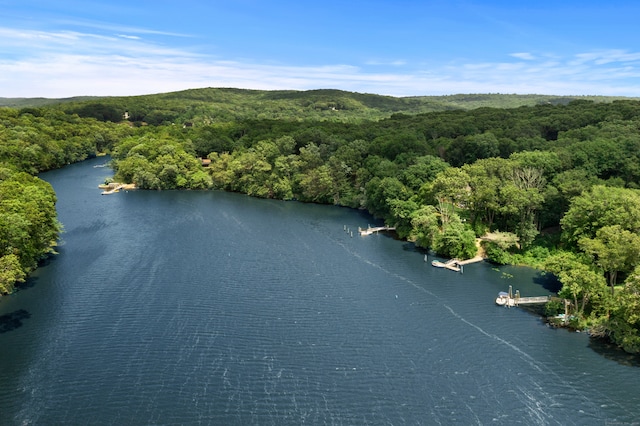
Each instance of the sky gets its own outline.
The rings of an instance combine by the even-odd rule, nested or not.
[[[279,90],[341,89],[355,92],[397,96],[442,95],[468,93],[640,96],[640,33],[637,29],[640,5],[636,0],[329,0],[153,0],[0,0],[0,97],[131,96],[207,87]]]

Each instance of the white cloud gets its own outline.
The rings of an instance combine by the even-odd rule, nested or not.
[[[72,20],[66,19],[59,21],[59,24],[68,27],[73,27],[86,28],[94,30],[101,30],[113,33],[122,33],[150,35],[157,35],[175,37],[192,37],[191,35],[182,33],[171,32],[155,30],[142,27],[136,27],[110,24],[99,22],[83,20]]]
[[[513,53],[509,55],[511,56],[520,59],[529,61],[533,60],[537,59],[536,58],[533,54],[525,52],[520,52],[518,53]]]
[[[575,59],[570,63],[575,64],[579,64],[592,63],[596,65],[606,65],[612,63],[617,63],[640,62],[640,52],[629,52],[617,49],[613,49],[611,50],[597,51],[578,54],[575,55]]]
[[[365,63],[366,65],[379,66],[390,66],[397,67],[406,65],[407,63],[406,61],[402,60],[385,61],[381,60],[370,60]]]
[[[118,34],[118,38],[119,37],[127,39],[135,40],[139,40],[142,38],[138,36],[137,36],[122,34]]]
[[[136,35],[141,33],[122,31],[111,36],[69,31],[45,32],[0,28],[0,37],[3,41],[0,58],[0,97],[66,97],[80,95],[132,95],[164,92],[202,87],[231,87],[261,89],[300,89],[335,88],[353,91],[403,96],[462,93],[532,93],[566,95],[611,95],[640,96],[640,53],[617,50],[586,52],[563,58],[547,54],[535,57],[527,53],[514,53],[501,62],[483,62],[457,61],[445,64],[431,64],[416,70],[403,61],[373,62],[359,66],[344,64],[311,66],[231,60],[150,42]]]

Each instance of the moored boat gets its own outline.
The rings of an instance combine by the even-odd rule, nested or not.
[[[496,305],[504,306],[510,303],[510,300],[508,292],[504,292],[500,291],[495,301]]]

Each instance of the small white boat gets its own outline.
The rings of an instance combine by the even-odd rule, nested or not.
[[[502,306],[513,306],[514,301],[510,298],[508,293],[506,292],[499,292],[498,296],[495,301],[496,304]]]

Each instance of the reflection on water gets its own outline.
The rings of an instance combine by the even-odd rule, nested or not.
[[[588,347],[600,355],[608,359],[616,362],[622,365],[638,368],[640,367],[640,355],[636,354],[630,354],[620,350],[619,348],[605,340],[592,338],[589,341]]]
[[[0,315],[0,333],[4,333],[15,330],[23,325],[23,321],[27,319],[31,316],[25,309],[19,309],[15,311],[7,314]]]

